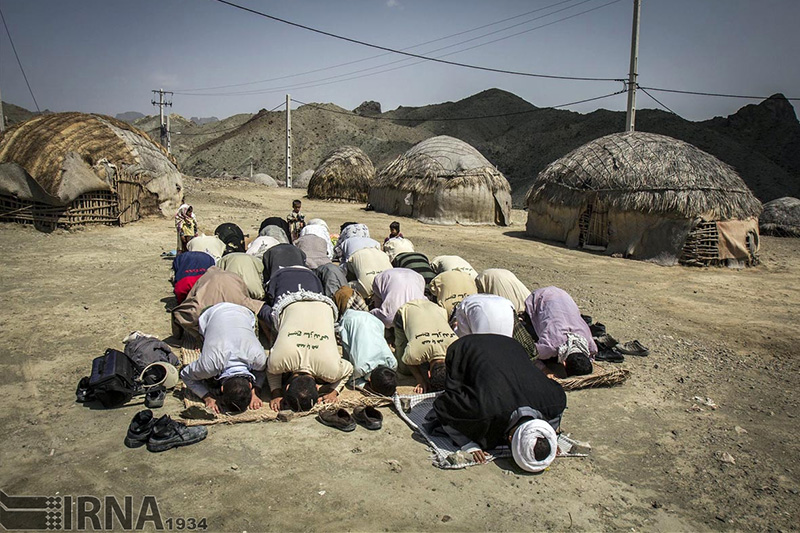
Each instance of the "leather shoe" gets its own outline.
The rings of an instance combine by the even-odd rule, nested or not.
[[[148,390],[145,397],[145,406],[149,408],[159,408],[163,406],[165,400],[166,394],[166,389],[162,386],[157,386]]]
[[[331,408],[322,410],[318,414],[319,421],[325,425],[339,429],[346,432],[352,431],[356,429],[356,423],[352,416],[345,409],[341,408],[339,409]]]
[[[125,446],[129,448],[136,448],[146,444],[151,434],[156,421],[151,410],[147,409],[139,412],[134,416],[129,426],[124,442]]]
[[[147,449],[152,452],[159,452],[168,450],[172,448],[193,444],[206,438],[208,432],[206,427],[202,426],[197,426],[189,427],[179,422],[172,420],[168,415],[164,415],[156,421],[147,443]]]
[[[371,406],[359,406],[354,409],[353,413],[353,417],[356,422],[362,425],[367,429],[372,430],[381,430],[383,417],[381,412]]]

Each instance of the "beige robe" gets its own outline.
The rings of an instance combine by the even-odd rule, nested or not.
[[[226,244],[215,235],[208,236],[204,235],[200,235],[190,240],[187,244],[187,250],[205,252],[214,257],[215,261],[218,262],[226,250]]]
[[[361,296],[367,301],[371,298],[373,290],[373,282],[375,277],[383,271],[391,269],[392,267],[387,255],[380,250],[373,248],[364,248],[357,251],[347,259],[347,263],[348,279],[353,278],[357,281],[357,289]]]
[[[431,281],[430,288],[431,293],[436,297],[438,304],[446,310],[447,317],[452,316],[454,308],[467,296],[478,292],[477,287],[471,276],[464,272],[457,270],[450,270],[442,273],[438,275]]]
[[[417,299],[407,303],[398,310],[395,327],[395,335],[396,357],[406,365],[419,365],[446,356],[447,349],[456,339],[456,335],[448,324],[447,315],[443,308],[425,299]]]
[[[342,359],[338,349],[334,327],[334,313],[329,304],[321,301],[300,301],[289,304],[281,313],[277,337],[268,357],[266,370],[270,390],[280,389],[282,373],[303,372],[310,374],[319,382],[329,384],[338,391],[346,384],[347,379],[352,374],[353,368],[349,361]]]
[[[431,268],[438,274],[449,271],[459,271],[467,273],[474,280],[478,274],[472,266],[464,259],[458,256],[450,255],[446,255],[442,256],[438,256],[431,260]]]
[[[255,257],[255,256],[240,252],[234,252],[224,256],[218,261],[217,266],[223,270],[237,274],[242,278],[248,288],[249,296],[258,299],[264,299],[265,293],[263,286],[263,272],[264,268],[262,260]]]
[[[505,269],[493,268],[484,270],[476,279],[476,284],[477,288],[480,293],[492,294],[503,297],[511,301],[517,314],[521,313],[525,311],[525,301],[532,292],[510,271]]]

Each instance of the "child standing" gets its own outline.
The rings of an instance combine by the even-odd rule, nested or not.
[[[301,202],[299,199],[295,199],[292,203],[292,212],[288,215],[286,220],[290,227],[293,240],[300,238],[300,233],[305,224],[305,217],[301,212]]]
[[[393,221],[390,225],[390,232],[389,236],[385,238],[384,243],[386,243],[389,239],[396,238],[403,238],[403,234],[400,231],[400,225],[398,221]]]

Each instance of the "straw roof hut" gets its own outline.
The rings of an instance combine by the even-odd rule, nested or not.
[[[40,115],[9,128],[0,138],[0,219],[37,224],[43,228],[86,223],[127,223],[143,215],[161,212],[171,215],[183,200],[182,179],[175,159],[145,133],[126,123],[106,116],[71,112]]]
[[[367,155],[358,148],[350,146],[344,146],[329,153],[310,178],[307,187],[307,194],[309,198],[316,199],[359,202],[366,202],[370,184],[374,177],[375,171],[373,164]]]
[[[510,185],[504,176],[474,148],[467,143],[449,136],[437,136],[419,143],[398,157],[381,171],[370,189],[369,202],[378,211],[414,218],[426,223],[439,224],[491,224],[506,225],[510,224],[511,194]]]
[[[277,188],[279,185],[277,181],[272,177],[267,174],[262,173],[254,174],[250,180],[255,183],[261,185],[271,188]]]
[[[677,263],[703,265],[737,262],[751,264],[757,261],[758,241],[758,219],[762,206],[734,169],[688,143],[665,136],[642,132],[613,134],[591,141],[549,165],[535,179],[527,195],[528,219],[525,231],[534,237],[566,243],[570,247],[579,247],[667,264]]]
[[[292,179],[292,188],[307,188],[312,177],[315,171],[311,169],[307,169],[298,176]]]
[[[789,197],[778,198],[764,204],[762,213],[759,220],[759,226],[762,234],[785,237],[800,237],[800,199]]]

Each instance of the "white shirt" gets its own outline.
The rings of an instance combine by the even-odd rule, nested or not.
[[[203,347],[199,358],[182,369],[180,376],[188,388],[201,398],[210,392],[202,380],[212,378],[224,379],[236,375],[252,376],[255,380],[255,386],[260,387],[264,385],[267,359],[266,354],[255,333],[255,316],[252,311],[240,305],[224,302],[215,305],[203,312],[199,320],[199,328],[204,337]]]
[[[471,334],[497,334],[512,337],[513,330],[516,317],[516,313],[513,303],[508,299],[492,294],[474,294],[465,297],[457,306],[454,313],[455,327],[455,333],[460,337]]]

